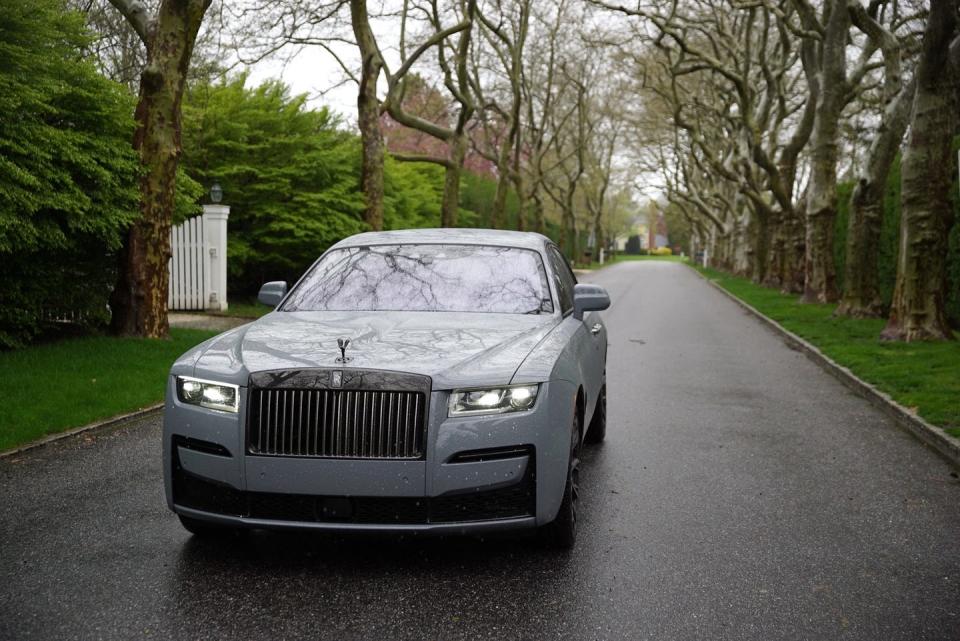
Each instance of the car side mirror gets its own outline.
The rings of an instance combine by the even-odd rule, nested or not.
[[[581,321],[585,312],[594,311],[600,311],[609,308],[611,302],[608,294],[606,290],[600,286],[587,284],[577,284],[574,288],[574,318]]]
[[[288,290],[288,285],[286,281],[272,281],[264,284],[260,289],[258,295],[258,301],[263,304],[274,308],[279,304],[286,294]]]

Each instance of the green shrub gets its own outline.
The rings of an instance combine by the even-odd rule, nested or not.
[[[69,10],[64,0],[38,0],[28,3],[2,0],[0,28],[0,208],[0,347],[10,348],[25,344],[56,320],[68,318],[95,325],[107,319],[106,303],[114,278],[114,254],[121,243],[122,234],[136,215],[138,162],[130,143],[133,132],[133,99],[123,87],[104,78],[81,53],[88,39],[79,13]]]
[[[846,244],[848,232],[850,199],[854,186],[854,182],[846,181],[837,184],[837,213],[835,225],[834,259],[837,277],[837,287],[842,290],[845,273]]]

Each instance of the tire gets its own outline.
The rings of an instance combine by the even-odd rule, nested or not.
[[[540,533],[544,544],[549,547],[560,550],[570,550],[574,545],[576,540],[578,520],[579,490],[579,473],[581,438],[581,423],[579,414],[575,413],[572,429],[568,469],[562,502],[556,517],[552,522],[542,527]]]
[[[606,388],[605,383],[601,389],[600,395],[589,427],[585,437],[584,442],[588,444],[598,444],[604,441],[606,430],[606,411],[607,407]]]
[[[180,514],[177,515],[183,527],[193,535],[199,538],[213,538],[229,536],[234,533],[233,529],[229,527],[220,525]]]

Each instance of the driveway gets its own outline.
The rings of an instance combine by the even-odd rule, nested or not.
[[[941,459],[678,263],[621,263],[583,277],[610,289],[609,427],[606,444],[587,449],[583,474],[583,526],[577,547],[569,555],[545,551],[526,538],[426,539],[312,537],[260,533],[233,542],[213,544],[193,540],[164,506],[160,460],[160,419],[71,439],[0,462],[0,639],[682,639],[846,639],[883,640],[960,639],[960,482]]]

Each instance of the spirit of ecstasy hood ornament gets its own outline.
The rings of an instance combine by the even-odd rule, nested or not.
[[[336,362],[341,363],[345,363],[349,362],[353,359],[346,356],[345,352],[350,343],[351,342],[349,338],[338,338],[337,340],[338,346],[341,352],[341,356],[336,359]]]

